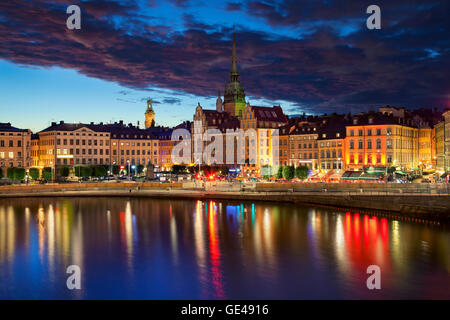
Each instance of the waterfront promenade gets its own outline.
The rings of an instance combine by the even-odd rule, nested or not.
[[[450,221],[450,187],[446,184],[416,184],[330,183],[228,183],[224,182],[198,183],[191,182],[183,183],[140,183],[127,182],[123,183],[98,183],[4,186],[0,187],[0,198],[35,197],[142,197],[192,199],[206,199],[252,201],[267,201],[286,202],[360,210],[365,210],[389,213],[401,216],[429,220]]]

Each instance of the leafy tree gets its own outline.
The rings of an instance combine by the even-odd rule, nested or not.
[[[39,169],[37,168],[30,168],[29,171],[29,175],[32,180],[38,180],[39,178]]]
[[[51,181],[52,179],[52,168],[50,167],[44,167],[42,173],[42,177],[44,180]]]
[[[114,175],[118,175],[120,172],[120,166],[118,165],[113,165],[112,168],[112,172]]]
[[[295,169],[295,176],[299,179],[303,180],[308,178],[308,174],[309,170],[307,166],[300,166]]]
[[[229,172],[229,168],[225,166],[221,167],[219,171],[220,175],[226,176],[226,174],[227,176]]]
[[[144,165],[140,164],[137,166],[137,173],[139,174],[143,173],[144,167]]]
[[[173,165],[172,167],[172,171],[174,174],[183,173],[181,172],[186,172],[187,170],[186,171],[186,166],[184,165]]]
[[[4,169],[0,168],[0,179],[2,179],[4,175],[3,174],[3,170]]]
[[[91,177],[93,172],[91,171],[93,171],[91,166],[85,166],[81,167],[81,177],[85,178],[90,177]]]
[[[81,166],[77,166],[73,168],[74,172],[74,175],[78,177],[82,177],[81,173],[82,169],[82,167]]]
[[[106,176],[107,172],[106,168],[104,166],[100,165],[96,166],[93,166],[93,175],[96,177],[102,177]]]
[[[286,166],[284,167],[282,172],[284,179],[289,180],[293,179],[294,177],[295,171],[293,166]]]
[[[14,180],[14,167],[8,167],[7,170],[7,175],[8,179],[13,180]]]
[[[276,179],[282,179],[283,177],[283,166],[279,166],[277,171],[275,175]]]
[[[264,179],[270,179],[271,175],[271,167],[268,165],[263,165],[261,168],[261,173]]]
[[[69,167],[65,166],[63,166],[58,169],[58,174],[62,177],[68,177],[70,172]]]
[[[26,174],[26,170],[23,168],[14,168],[14,180],[21,181],[25,179]]]

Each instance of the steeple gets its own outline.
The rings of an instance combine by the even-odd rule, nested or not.
[[[232,115],[238,116],[240,118],[245,107],[245,94],[244,89],[241,85],[239,81],[239,75],[237,66],[236,43],[236,37],[234,27],[233,30],[232,56],[232,63],[230,75],[230,81],[227,85],[225,90],[223,106],[223,110],[228,113]]]
[[[237,64],[236,47],[235,30],[233,26],[233,35],[232,54],[232,62],[231,73],[230,78],[231,82],[237,82],[239,77],[239,74],[237,68]]]
[[[145,127],[147,128],[154,127],[155,125],[155,112],[154,112],[151,99],[148,99],[147,102],[147,108],[145,114]]]
[[[220,90],[218,92],[218,97],[216,101],[216,111],[221,112],[223,112],[223,102],[222,102]]]

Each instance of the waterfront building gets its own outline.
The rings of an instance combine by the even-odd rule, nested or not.
[[[400,169],[408,170],[419,169],[419,130],[413,123],[412,119],[397,117],[392,114],[385,114],[372,111],[368,113],[361,113],[352,117],[352,123],[346,127],[345,149],[346,159],[346,167],[354,170],[361,169],[365,166],[394,166]]]
[[[75,124],[66,123],[62,120],[58,123],[52,122],[50,127],[38,132],[39,142],[33,141],[38,144],[38,148],[34,147],[34,150],[38,150],[38,154],[37,167],[41,169],[45,167],[50,167],[54,169],[60,166],[71,165],[110,165],[110,133],[103,123],[97,124],[92,123],[88,124],[77,123]]]
[[[150,163],[154,165],[158,165],[158,160],[159,142],[157,136],[150,130],[140,128],[131,124],[126,125],[125,126],[121,120],[119,123],[109,124],[106,125],[106,130],[110,133],[111,143],[111,164],[124,165],[141,165],[145,166]]]
[[[327,173],[331,171],[338,173],[345,169],[345,151],[346,117],[334,115],[323,120],[323,125],[320,129],[318,137],[319,155],[319,171],[322,173]]]
[[[303,119],[298,122],[290,129],[289,138],[289,165],[296,167],[301,166],[306,166],[310,169],[315,171],[319,170],[319,147],[318,142],[320,123],[305,121]]]
[[[444,169],[446,172],[450,172],[450,110],[448,110],[443,113],[444,121]]]
[[[27,168],[32,164],[31,149],[31,131],[28,129],[20,129],[12,126],[11,123],[0,123],[0,168],[6,177],[6,167],[12,167]]]
[[[199,103],[193,116],[194,126],[192,136],[192,162],[196,164],[201,163],[209,165],[215,164],[213,160],[216,156],[214,152],[205,159],[203,156],[204,151],[207,145],[211,143],[211,138],[206,136],[205,133],[210,129],[216,129],[223,135],[222,144],[222,151],[223,159],[217,159],[220,163],[225,164],[231,168],[237,167],[238,160],[237,159],[237,144],[235,138],[232,146],[227,146],[227,140],[225,137],[227,131],[234,131],[240,128],[240,123],[237,117],[227,112],[221,112],[214,110],[203,109]],[[227,164],[227,153],[231,150],[234,152],[233,161]]]
[[[272,166],[279,165],[279,158],[278,160],[279,150],[274,154],[275,150],[273,148],[279,148],[279,142],[276,141],[279,139],[279,128],[283,127],[287,124],[288,119],[283,112],[281,106],[266,107],[256,106],[252,106],[248,102],[240,119],[240,127],[245,132],[248,130],[255,130],[257,139],[256,141],[256,159],[255,163],[251,163],[250,155],[250,148],[255,148],[252,144],[250,137],[247,134],[245,144],[245,159],[243,167],[243,171],[259,174],[261,166],[268,165]]]
[[[435,125],[434,127],[435,137],[435,159],[436,157],[435,165],[435,169],[438,171],[443,173],[445,170],[445,121],[443,120]]]

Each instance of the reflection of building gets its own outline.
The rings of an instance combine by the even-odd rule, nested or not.
[[[28,168],[31,164],[31,131],[27,129],[19,129],[14,127],[9,123],[0,123],[0,170],[5,171],[4,174],[6,176],[6,170],[3,168],[10,167]]]

